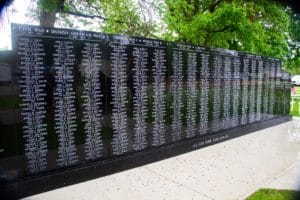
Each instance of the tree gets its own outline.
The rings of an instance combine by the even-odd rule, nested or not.
[[[174,40],[193,43],[208,46],[225,48],[278,57],[282,59],[286,58],[288,54],[288,44],[287,42],[289,30],[289,17],[282,6],[266,1],[259,0],[253,1],[223,0],[205,0],[200,4],[199,0],[166,0],[167,10],[165,17],[165,21],[168,25],[169,31],[167,37]]]
[[[131,0],[105,0],[105,4],[102,8],[104,15],[108,20],[104,22],[101,28],[104,32],[113,33],[123,34],[127,34],[133,36],[154,37],[158,38],[154,34],[156,26],[155,24],[145,18],[142,19],[142,15],[140,15],[138,11],[141,9],[141,5],[136,4]]]
[[[289,58],[287,60],[287,70],[294,74],[300,74],[300,15],[294,14],[294,13],[290,11],[291,25],[291,35],[289,41],[288,39],[289,44],[289,48],[290,52]]]
[[[45,26],[54,27],[55,22],[56,18],[56,14],[64,4],[64,0],[53,0],[49,1],[45,0],[37,0],[36,5],[37,3],[37,13],[40,23],[40,25]]]
[[[58,26],[78,28],[83,26],[87,29],[134,36],[139,36],[161,38],[172,41],[177,41],[191,43],[195,44],[229,49],[276,57],[284,61],[285,68],[291,71],[299,65],[300,52],[299,54],[299,19],[292,14],[292,11],[287,9],[276,1],[256,0],[247,1],[243,0],[124,0],[54,0],[50,1],[44,0],[37,0],[38,9],[40,14],[41,24],[53,26],[55,22]],[[161,14],[159,17],[157,13]]]
[[[158,37],[154,35],[156,25],[142,16],[136,11],[141,10],[141,4],[137,4],[137,2],[133,0],[57,0],[50,1],[46,0],[37,0],[37,6],[36,13],[41,25],[53,27],[56,22],[59,26],[76,28],[82,26],[88,29],[99,30],[111,33],[125,34],[137,36],[152,37]]]

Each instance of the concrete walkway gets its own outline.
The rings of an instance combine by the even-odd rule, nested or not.
[[[138,200],[152,199],[156,200],[161,199],[189,199],[210,200],[208,199],[223,200],[244,199],[255,191],[260,188],[299,189],[298,182],[300,185],[300,166],[299,162],[300,158],[300,142],[299,137],[295,136],[296,121],[293,121],[253,133],[231,140],[185,154],[165,160],[115,174],[40,194],[25,199],[59,199],[63,200],[70,199],[106,199]]]

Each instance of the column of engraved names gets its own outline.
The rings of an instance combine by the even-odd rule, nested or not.
[[[281,113],[285,115],[288,114],[290,109],[289,110],[290,100],[290,94],[289,96],[291,86],[290,83],[290,78],[291,78],[289,73],[283,71],[282,74],[282,84],[283,89],[282,94],[283,92],[283,98],[281,100],[283,104],[283,113]]]
[[[187,88],[186,92],[187,100],[187,115],[186,120],[187,126],[186,133],[187,139],[196,135],[196,104],[197,100],[196,83],[196,78],[197,58],[197,54],[194,52],[188,52],[188,59],[187,57],[188,63],[188,67],[187,74],[188,72],[187,83]]]
[[[209,54],[203,54],[205,53],[201,54],[201,62],[200,81],[200,100],[200,117],[199,134],[206,134],[208,130],[208,98],[209,80],[209,76],[210,76],[208,67],[209,61]]]
[[[223,111],[222,128],[225,129],[226,129],[230,127],[230,123],[228,123],[230,120],[230,103],[231,85],[231,61],[230,57],[226,56],[225,58],[224,65],[224,69],[223,78],[224,82],[223,99],[224,97],[223,106]]]
[[[153,88],[154,92],[154,99],[153,112],[152,114],[154,119],[153,124],[153,145],[155,146],[159,146],[165,143],[165,122],[164,118],[165,114],[165,90],[166,92],[165,85],[165,77],[166,71],[165,62],[166,62],[165,58],[165,54],[163,49],[155,49],[154,52],[154,60],[153,58],[154,64],[152,70],[154,78]]]
[[[255,111],[255,103],[256,103],[255,99],[256,82],[256,77],[257,73],[256,71],[257,61],[254,57],[252,60],[251,58],[251,64],[250,81],[250,86],[249,103],[249,121],[250,123],[255,122],[256,118]]]
[[[281,113],[280,110],[281,110],[283,106],[282,105],[281,106],[282,102],[281,100],[284,94],[285,93],[281,92],[282,88],[281,80],[282,76],[281,65],[280,67],[280,62],[276,62],[276,70],[275,83],[275,87],[277,92],[276,93],[276,97],[275,101],[277,105],[277,114]]]
[[[270,64],[267,60],[265,63],[264,76],[264,82],[263,86],[264,90],[263,105],[263,119],[267,119],[268,118],[269,102],[269,88],[270,84],[269,80],[270,76]]]
[[[258,60],[257,78],[257,89],[256,106],[256,121],[260,121],[262,118],[262,113],[261,109],[262,103],[262,96],[263,80],[264,71],[263,66],[263,62],[262,60]]]
[[[173,73],[171,77],[172,82],[171,83],[171,91],[173,100],[172,107],[173,111],[172,124],[171,123],[172,131],[172,139],[173,141],[177,141],[181,139],[182,125],[182,115],[181,111],[183,106],[182,101],[182,83],[183,79],[182,70],[183,65],[182,60],[182,51],[177,50],[173,50],[173,62],[172,69]]]
[[[133,51],[133,58],[135,67],[134,68],[134,85],[135,93],[133,101],[134,103],[134,114],[133,112],[135,122],[134,131],[134,142],[133,146],[134,150],[141,150],[145,148],[146,148],[147,143],[146,142],[146,131],[147,97],[147,79],[146,75],[147,69],[146,69],[148,53],[146,48],[139,48],[135,47]]]
[[[78,158],[76,153],[76,149],[74,139],[74,134],[76,130],[76,116],[74,103],[75,97],[75,93],[73,89],[74,76],[73,75],[73,69],[75,61],[75,56],[73,50],[73,45],[71,41],[55,41],[54,47],[55,47],[54,59],[55,75],[55,81],[56,85],[54,94],[55,104],[56,104],[55,111],[55,129],[58,136],[58,157],[57,162],[58,166],[68,166],[73,164],[77,162]]]
[[[112,44],[113,51],[111,55],[112,67],[112,103],[113,107],[112,120],[113,131],[114,133],[112,142],[113,154],[118,155],[125,153],[128,149],[127,124],[127,120],[126,107],[127,101],[126,97],[127,91],[126,78],[126,65],[127,55],[125,52],[125,46],[122,44],[115,43],[117,44]]]
[[[100,89],[100,82],[101,60],[101,53],[99,48],[99,44],[93,43],[85,43],[82,52],[83,57],[82,62],[84,77],[85,83],[84,81],[83,88],[84,88],[82,98],[84,99],[83,108],[84,106],[83,115],[84,129],[86,138],[85,139],[85,149],[86,159],[93,160],[101,157],[103,148],[102,140],[101,135],[102,116],[101,103],[100,98],[102,97]]]
[[[221,129],[220,125],[221,103],[220,92],[221,94],[221,73],[222,63],[222,59],[218,54],[215,58],[214,56],[214,70],[212,79],[214,84],[213,85],[213,116],[212,131],[215,132],[220,130]]]
[[[282,71],[280,66],[280,62],[276,62],[276,70],[275,81],[275,85],[276,89],[278,89],[282,88],[281,80],[282,76]]]
[[[276,67],[276,63],[274,62],[271,63],[270,76],[270,82],[269,95],[270,93],[269,102],[269,109],[268,113],[270,114],[269,117],[272,118],[273,116],[273,115],[275,100],[274,94],[275,90],[275,81]]]
[[[233,86],[232,91],[233,95],[232,106],[232,115],[231,126],[234,127],[238,126],[239,124],[239,109],[240,83],[241,78],[240,71],[240,65],[241,65],[239,57],[234,57],[233,62]]]
[[[248,121],[248,112],[247,114],[248,106],[248,96],[249,72],[249,60],[248,58],[244,58],[243,61],[244,61],[242,77],[242,109],[241,124],[243,125],[247,123]]]
[[[47,151],[47,146],[45,138],[47,125],[44,120],[46,115],[44,97],[46,96],[45,89],[46,80],[44,79],[43,64],[44,57],[45,55],[43,45],[41,39],[24,38],[20,38],[18,52],[21,57],[21,64],[20,68],[21,76],[19,81],[20,89],[20,96],[22,99],[22,111],[21,115],[25,123],[23,127],[23,136],[26,140],[25,145],[25,153],[27,160],[27,167],[30,173],[36,173],[45,170],[47,165],[46,157]]]

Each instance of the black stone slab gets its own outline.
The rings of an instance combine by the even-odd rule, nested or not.
[[[249,124],[242,127],[236,127],[236,128],[211,135],[189,139],[168,145],[130,154],[117,157],[113,159],[109,159],[92,163],[69,168],[67,169],[62,169],[44,173],[44,174],[17,180],[0,185],[1,191],[7,191],[3,195],[15,198],[19,198],[29,196],[37,193],[44,192],[65,186],[70,185],[108,175],[124,170],[133,168],[172,157],[181,154],[235,138],[243,135],[287,122],[293,119],[289,116],[285,116],[263,121],[253,124]]]
[[[9,75],[0,78],[0,187],[12,186],[13,194],[17,197],[27,196],[36,193],[94,178],[162,159],[225,140],[289,120],[290,92],[290,75],[281,69],[281,63],[279,59],[241,52],[151,39],[76,30],[12,24],[13,51],[0,53],[0,71]]]

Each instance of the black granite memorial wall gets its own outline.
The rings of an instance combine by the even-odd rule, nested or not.
[[[75,30],[12,24],[13,50],[10,59],[3,55],[0,65],[0,188],[7,193],[13,194],[17,197],[25,196],[108,174],[165,158],[235,137],[289,120],[290,75],[282,70],[280,60],[272,58],[240,52],[150,39]]]

